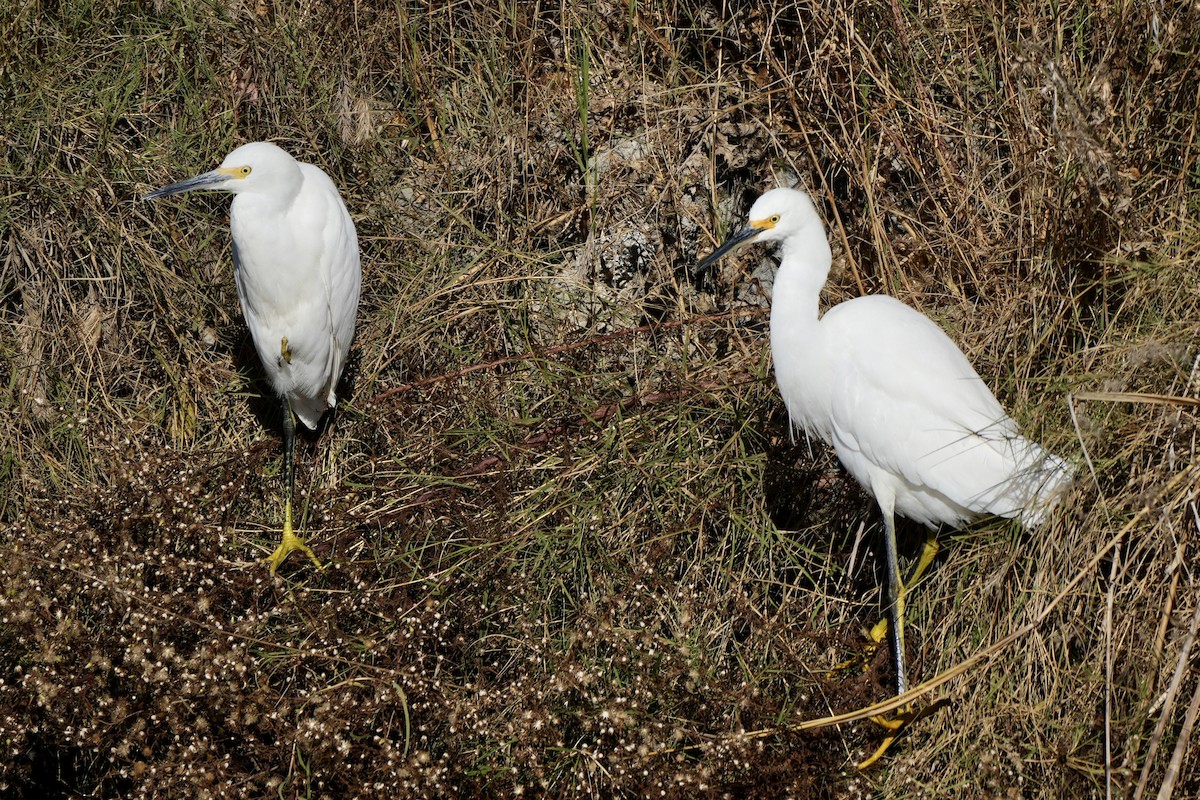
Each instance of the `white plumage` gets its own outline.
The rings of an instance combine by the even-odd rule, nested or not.
[[[292,411],[308,427],[314,430],[326,409],[336,404],[335,389],[347,357],[353,335],[360,288],[359,252],[355,227],[333,182],[317,166],[298,162],[271,143],[250,143],[232,152],[221,166],[251,163],[254,170],[241,186],[221,187],[237,192],[231,204],[230,224],[234,247],[235,278],[239,299],[259,356],[274,390],[289,401]],[[283,357],[279,343],[286,336],[292,356],[290,363]]]
[[[273,572],[292,549],[300,549],[317,561],[311,550],[292,532],[291,505],[294,488],[294,413],[309,429],[315,429],[325,411],[336,404],[336,387],[346,362],[355,326],[361,280],[356,230],[340,194],[328,176],[314,165],[298,162],[275,144],[256,141],[233,150],[217,169],[151,192],[146,200],[202,188],[234,193],[230,214],[236,286],[246,322],[271,385],[284,402],[284,440],[287,487],[283,541],[269,559]]]
[[[903,658],[903,591],[896,562],[893,514],[897,513],[934,528],[943,524],[957,526],[986,514],[1018,518],[1027,526],[1037,525],[1071,482],[1071,470],[1065,462],[1024,437],[957,346],[934,322],[890,296],[865,296],[841,303],[819,317],[819,296],[828,276],[832,258],[825,228],[807,194],[782,187],[763,194],[751,208],[748,223],[698,266],[701,271],[737,245],[751,241],[780,243],[780,266],[774,282],[770,324],[772,353],[778,386],[793,423],[832,445],[845,468],[876,497],[884,517],[899,693],[907,689]]]

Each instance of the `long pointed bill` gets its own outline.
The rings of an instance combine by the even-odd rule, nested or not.
[[[230,174],[220,169],[216,169],[155,190],[144,196],[143,200],[149,200],[182,193],[194,190],[217,189],[230,180]]]
[[[708,270],[723,256],[739,246],[749,241],[762,232],[762,229],[747,225],[733,234],[719,247],[696,265],[693,269],[693,275],[698,277],[702,275]]]

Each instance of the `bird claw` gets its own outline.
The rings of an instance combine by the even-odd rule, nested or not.
[[[866,632],[868,642],[866,646],[867,650],[866,654],[859,654],[849,659],[836,663],[825,673],[826,677],[831,679],[840,673],[850,669],[864,670],[878,648],[886,640],[890,622],[885,616]]]
[[[865,771],[876,763],[888,750],[899,734],[899,731],[888,734],[877,750],[868,757],[856,765],[856,769],[860,771]]]
[[[943,707],[948,706],[950,701],[946,698],[940,698],[929,704],[918,709],[909,704],[898,710],[895,718],[889,718],[882,715],[871,716],[871,721],[883,727],[887,732],[879,747],[868,757],[856,765],[857,769],[861,771],[866,770],[882,757],[889,749],[895,740],[907,729],[909,725],[919,719],[930,716]]]
[[[870,718],[871,721],[890,731],[897,732],[914,717],[913,712],[909,711],[901,711],[896,718],[890,719],[882,715],[877,715]]]
[[[855,766],[860,771],[865,771],[881,758],[890,748],[893,743],[907,726],[911,722],[917,718],[924,715],[925,711],[916,711],[910,705],[900,710],[895,718],[890,719],[881,715],[870,717],[871,721],[879,725],[888,731],[879,747],[868,757]]]
[[[289,530],[284,530],[281,542],[274,552],[264,560],[270,565],[270,572],[273,576],[278,568],[293,550],[298,550],[308,555],[318,569],[323,569],[323,566],[310,547],[299,537]]]

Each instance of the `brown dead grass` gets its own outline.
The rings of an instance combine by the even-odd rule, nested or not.
[[[1200,19],[1187,7],[940,3],[488,5],[458,4],[17,4],[4,16],[0,70],[0,523],[0,793],[14,797],[510,797],[970,797],[1189,796],[1200,790],[1188,708],[1196,703],[1196,422],[1200,230]],[[1038,439],[1082,464],[1080,486],[1057,519],[1033,535],[996,521],[944,535],[944,556],[911,597],[910,663],[918,681],[971,665],[927,696],[949,704],[915,725],[876,770],[853,771],[882,734],[864,722],[800,731],[802,723],[890,697],[890,664],[860,636],[879,611],[876,511],[824,448],[790,442],[770,374],[758,252],[748,252],[699,286],[688,270],[763,188],[798,179],[819,198],[836,252],[829,303],[867,292],[892,292],[944,324],[1015,416]],[[299,447],[308,536],[330,568],[318,573],[296,559],[275,582],[258,563],[280,520],[277,424],[229,280],[224,200],[196,198],[160,207],[136,201],[147,189],[208,168],[237,143],[267,137],[327,170],[345,193],[364,246],[364,290],[354,357],[333,422]],[[829,675],[847,657],[864,665]]]

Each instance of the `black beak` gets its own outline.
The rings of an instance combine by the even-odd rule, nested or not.
[[[751,240],[763,230],[746,225],[726,239],[724,243],[695,266],[693,270],[693,276],[698,277],[705,273],[724,255],[741,245]]]
[[[149,200],[194,190],[215,188],[229,180],[229,177],[218,170],[213,170],[155,190],[144,196],[142,200]]]

